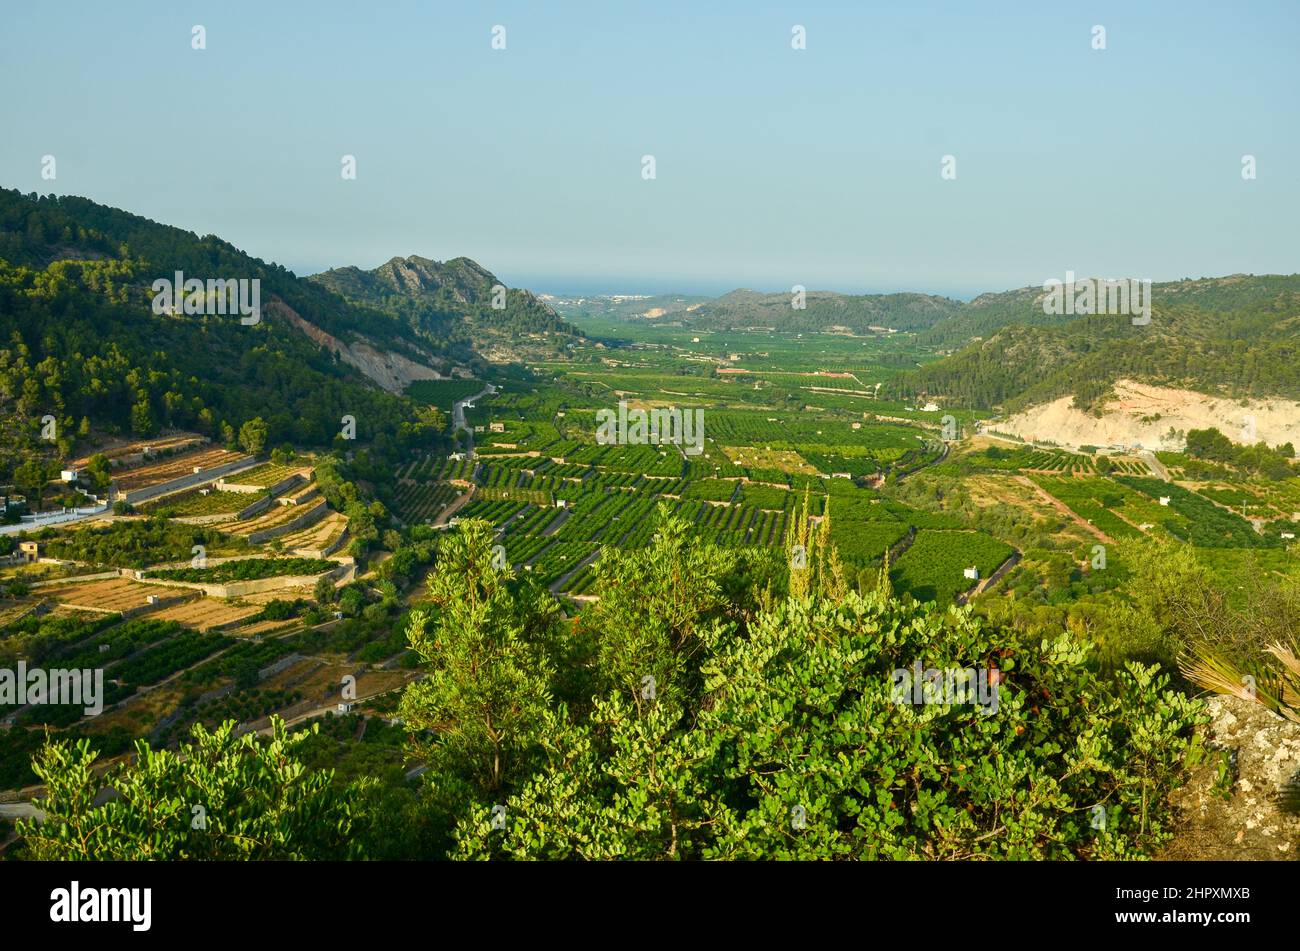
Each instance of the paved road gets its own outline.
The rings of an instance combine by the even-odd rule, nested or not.
[[[458,430],[465,430],[468,437],[467,459],[473,459],[474,441],[473,427],[467,426],[465,418],[465,404],[473,403],[479,399],[496,393],[496,387],[492,384],[487,384],[485,389],[479,393],[453,404],[453,433]]]
[[[1165,482],[1171,481],[1171,477],[1169,471],[1157,457],[1154,452],[1148,451],[1143,451],[1140,456],[1154,474]]]

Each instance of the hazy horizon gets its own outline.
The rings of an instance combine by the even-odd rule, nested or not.
[[[788,294],[792,288],[765,282],[752,282],[717,280],[689,285],[683,280],[631,277],[557,277],[553,275],[511,275],[492,268],[488,262],[475,261],[511,286],[555,297],[592,297],[621,295],[654,296],[670,295],[716,297],[740,290],[748,290],[766,294]],[[1005,292],[1030,287],[1041,287],[1044,278],[994,287],[990,286],[973,289],[954,289],[913,286],[883,286],[848,283],[841,285],[804,285],[808,292],[829,292],[850,295],[881,295],[912,293],[942,296],[967,302],[984,294]],[[1190,280],[1219,278],[1242,274],[1255,277],[1292,275],[1300,271],[1272,272],[1231,272],[1166,276],[1097,274],[1075,271],[1077,278],[1149,278],[1156,284]],[[392,259],[391,255],[382,261],[369,265],[354,265],[371,271]],[[414,252],[397,257],[429,256]],[[318,272],[294,271],[299,277]],[[1059,275],[1047,275],[1064,279],[1063,272]]]

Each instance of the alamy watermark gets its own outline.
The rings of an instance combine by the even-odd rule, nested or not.
[[[1052,277],[1043,282],[1043,290],[1047,293],[1042,304],[1044,315],[1068,315],[1112,314],[1130,316],[1133,325],[1142,326],[1151,323],[1151,279],[1099,279],[1085,278],[1077,280],[1073,271],[1067,271],[1065,282]]]
[[[241,325],[252,326],[261,322],[260,279],[209,279],[205,281],[195,278],[185,279],[182,271],[176,271],[173,279],[161,278],[153,282],[151,289],[155,292],[152,303],[153,314],[159,315],[183,313],[187,315],[212,315],[241,314]]]
[[[22,707],[28,705],[62,705],[83,706],[84,715],[96,716],[103,711],[103,669],[56,669],[28,668],[25,662],[19,660],[16,670],[0,667],[0,704]]]
[[[999,705],[998,692],[1001,675],[996,668],[923,668],[919,659],[910,668],[896,668],[891,675],[891,701],[898,705],[977,705],[985,715],[996,714]]]
[[[697,455],[703,452],[704,434],[703,409],[686,410],[675,408],[629,409],[627,401],[619,401],[617,413],[611,409],[601,409],[596,412],[596,442],[600,445],[684,445],[686,454]]]
[[[130,923],[135,932],[149,931],[151,926],[152,889],[147,887],[98,888],[81,886],[79,881],[73,880],[68,888],[57,888],[50,892],[51,905],[49,916],[51,921],[57,923]]]

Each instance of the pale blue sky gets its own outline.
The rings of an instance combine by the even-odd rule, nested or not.
[[[202,233],[217,233],[245,250],[303,273],[348,263],[373,267],[394,255],[471,256],[510,283],[547,291],[724,291],[734,287],[933,291],[966,296],[1076,273],[1155,278],[1296,271],[1300,204],[1300,2],[769,3],[765,2],[315,2],[23,3],[4,0],[0,61],[0,184],[31,191],[77,194]],[[1257,156],[1258,180],[1241,180],[1241,155]],[[190,49],[191,25],[207,28],[207,50]],[[57,181],[39,178],[44,154],[57,157]],[[957,156],[957,180],[939,178],[944,154]],[[807,27],[807,50],[789,47],[793,24]],[[357,156],[357,180],[339,176],[344,153]],[[490,49],[492,25],[506,26],[507,50]],[[658,179],[641,179],[641,155],[655,155]],[[1091,49],[1093,24],[1106,26],[1107,50]]]

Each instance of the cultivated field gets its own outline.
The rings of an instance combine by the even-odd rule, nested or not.
[[[223,514],[232,516],[253,502],[254,498],[244,494],[211,490],[205,494],[198,490],[166,497],[162,499],[144,504],[140,510],[146,514],[175,518],[200,517]]]
[[[193,473],[195,467],[205,470],[250,457],[238,452],[232,452],[223,448],[204,448],[127,470],[115,476],[116,487],[123,492],[129,492],[163,483]]]
[[[158,611],[150,615],[152,619],[176,621],[188,628],[203,631],[233,623],[256,614],[262,609],[256,605],[239,603],[220,599],[204,597]]]
[[[750,446],[724,446],[723,451],[733,463],[759,469],[774,470],[789,473],[812,475],[818,474],[818,470],[806,461],[798,452],[790,450],[774,450],[766,448]]]
[[[324,517],[313,524],[297,531],[279,537],[287,552],[302,551],[310,556],[323,551],[336,542],[346,528],[348,520],[345,515],[330,510]]]
[[[85,467],[93,455],[103,455],[112,464],[116,465],[118,460],[140,454],[147,448],[156,453],[173,452],[206,443],[207,439],[200,435],[192,433],[179,433],[169,436],[123,442],[116,442],[97,449],[73,460],[70,465],[77,467]]]
[[[229,533],[237,536],[246,537],[257,532],[283,525],[304,515],[309,509],[311,502],[307,507],[296,505],[273,505],[263,513],[252,518],[234,524],[228,527]]]
[[[269,487],[295,474],[307,477],[312,473],[310,466],[281,465],[270,463],[264,464],[238,473],[225,479],[232,484],[264,487]]]
[[[164,598],[175,597],[178,593],[176,589],[169,589],[137,582],[127,579],[119,578],[68,584],[52,585],[40,590],[41,595],[68,606],[81,609],[117,612],[137,609],[145,605],[147,596],[154,595]]]

